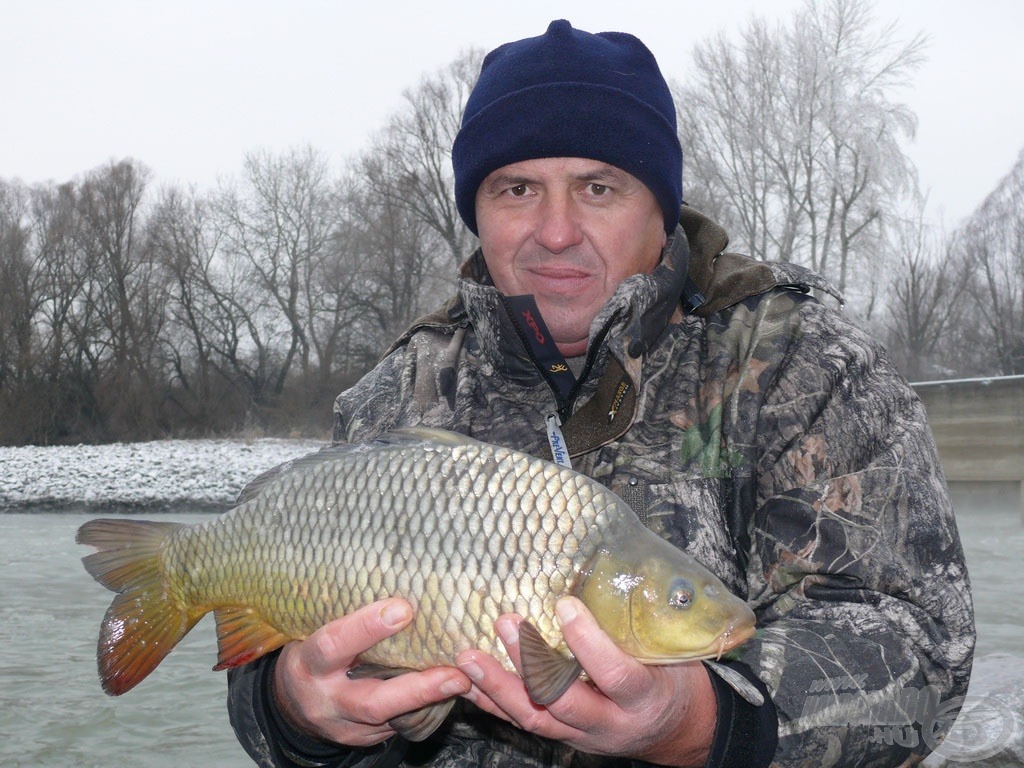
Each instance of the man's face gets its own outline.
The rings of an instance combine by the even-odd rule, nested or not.
[[[561,353],[568,357],[584,354],[591,322],[625,277],[654,270],[666,241],[663,214],[652,192],[639,180],[627,172],[603,162],[578,158],[550,158],[521,161],[495,170],[482,183],[476,195],[476,217],[483,256],[497,289],[506,295],[532,294]]]

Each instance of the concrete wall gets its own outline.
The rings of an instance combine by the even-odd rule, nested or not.
[[[996,499],[998,504],[1016,504],[1024,518],[1024,376],[1012,376],[919,383],[913,385],[926,407],[945,473],[955,501],[969,493],[975,498],[980,492]]]

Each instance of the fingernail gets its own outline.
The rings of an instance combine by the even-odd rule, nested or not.
[[[476,662],[465,662],[459,665],[459,669],[473,681],[480,681],[483,677],[483,670]]]
[[[561,625],[563,626],[573,621],[577,615],[577,611],[573,601],[566,599],[561,599],[556,604],[556,614]]]
[[[468,692],[469,686],[465,685],[460,679],[448,679],[440,686],[440,692],[446,696],[451,696],[462,695]]]
[[[410,616],[410,612],[407,606],[401,603],[388,605],[382,612],[381,617],[383,622],[386,627],[396,627],[406,622]]]
[[[518,628],[514,623],[506,621],[498,621],[496,625],[497,632],[502,642],[507,649],[518,644],[519,640],[519,635]]]

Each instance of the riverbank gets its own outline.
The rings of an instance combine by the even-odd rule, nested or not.
[[[244,485],[262,472],[285,461],[312,452],[327,444],[323,441],[265,438],[250,440],[175,440],[99,445],[0,447],[0,512],[38,511],[67,512],[103,512],[218,511],[231,505]]]

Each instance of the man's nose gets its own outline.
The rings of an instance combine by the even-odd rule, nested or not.
[[[535,241],[552,253],[559,253],[582,242],[582,234],[578,214],[570,193],[547,194],[540,207],[540,216],[535,233]]]

